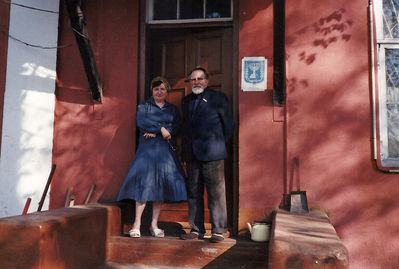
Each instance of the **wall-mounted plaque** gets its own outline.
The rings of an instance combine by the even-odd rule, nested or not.
[[[244,57],[242,60],[242,70],[241,87],[243,91],[263,91],[267,89],[267,60],[263,57]]]

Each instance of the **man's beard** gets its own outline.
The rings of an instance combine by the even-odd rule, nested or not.
[[[204,90],[204,87],[202,86],[193,86],[192,88],[192,92],[197,95],[197,94],[201,94]]]

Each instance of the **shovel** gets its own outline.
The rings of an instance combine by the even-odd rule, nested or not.
[[[299,168],[299,158],[295,157],[294,160],[297,173],[296,182],[296,191],[291,191],[290,194],[290,212],[299,213],[308,213],[309,211],[307,202],[306,191],[301,191],[300,189]]]

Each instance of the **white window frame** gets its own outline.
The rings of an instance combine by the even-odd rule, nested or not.
[[[231,4],[230,17],[218,18],[206,18],[205,19],[206,11],[206,1],[213,1],[211,0],[204,0],[203,16],[204,18],[194,19],[179,19],[180,15],[180,13],[179,0],[175,0],[177,1],[177,11],[176,9],[177,19],[175,20],[153,20],[153,16],[154,2],[153,0],[147,0],[146,3],[147,16],[146,21],[149,24],[168,24],[185,23],[206,22],[215,22],[232,21],[233,19],[233,0],[230,0]]]
[[[387,49],[399,49],[399,38],[383,38],[383,17],[382,0],[374,0],[375,27],[376,33],[377,63],[378,63],[377,76],[377,81],[378,89],[377,93],[378,97],[378,105],[377,103],[378,111],[378,125],[377,130],[379,137],[379,141],[377,141],[379,148],[379,155],[375,158],[379,158],[382,166],[392,172],[399,172],[399,170],[395,170],[395,168],[399,168],[399,157],[393,158],[389,158],[388,137],[387,94],[386,75],[385,54]]]
[[[379,99],[379,117],[380,151],[381,162],[384,167],[399,167],[399,158],[390,158],[388,152],[388,119],[387,115],[388,111],[387,108],[386,73],[385,57],[385,53],[387,49],[399,49],[399,44],[378,44],[378,57],[379,61],[378,70]]]

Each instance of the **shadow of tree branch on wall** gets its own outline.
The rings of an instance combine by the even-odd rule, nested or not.
[[[360,11],[340,9],[335,9],[328,15],[316,19],[298,26],[296,14],[287,18],[287,52],[288,79],[287,83],[288,135],[289,144],[288,153],[288,160],[295,156],[301,158],[301,187],[307,191],[309,205],[325,206],[331,213],[331,220],[339,235],[347,246],[351,257],[355,257],[350,263],[355,266],[366,259],[370,266],[382,266],[386,268],[396,268],[393,262],[386,259],[398,259],[388,242],[398,241],[397,215],[399,211],[399,204],[396,198],[399,194],[398,184],[398,175],[385,173],[377,170],[373,157],[372,120],[369,78],[368,45],[366,15]],[[375,249],[385,249],[376,256]]]
[[[298,43],[301,36],[308,35],[312,35],[313,40],[309,42],[314,48],[318,48],[327,49],[331,44],[341,42],[349,42],[353,34],[349,33],[354,21],[345,17],[346,13],[345,9],[341,8],[324,17],[322,17],[313,23],[302,28],[292,34],[287,34],[286,44],[290,46],[294,45],[294,43]],[[317,57],[317,53],[312,51],[305,51],[303,50],[297,54],[299,60],[309,65],[315,62]]]

